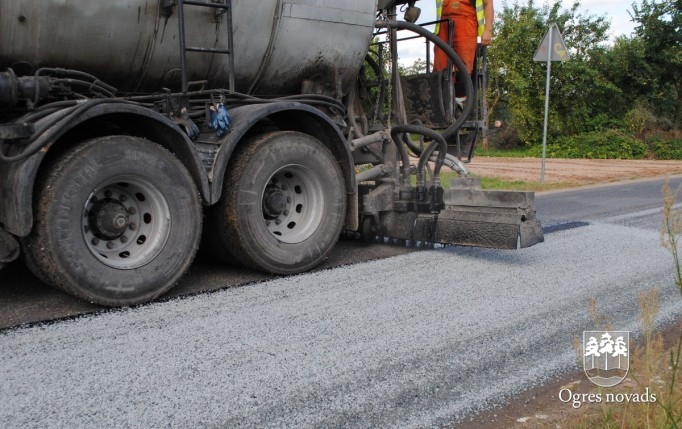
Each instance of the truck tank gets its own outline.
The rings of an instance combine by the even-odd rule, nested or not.
[[[153,92],[163,88],[178,89],[180,84],[179,26],[177,9],[170,0],[115,0],[104,3],[81,0],[4,0],[0,6],[0,69],[11,67],[19,74],[31,74],[40,67],[58,67],[86,71],[124,92]],[[303,80],[311,80],[347,92],[356,77],[371,39],[377,4],[376,0],[232,0],[233,38],[235,70],[235,90],[242,93],[276,95],[299,93]],[[228,30],[225,17],[210,8],[184,5],[186,46],[224,49],[228,48]],[[205,80],[208,88],[228,88],[228,55],[187,52],[188,78],[191,82]]]

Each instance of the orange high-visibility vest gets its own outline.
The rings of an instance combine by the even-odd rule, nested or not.
[[[483,0],[476,0],[476,15],[478,23],[478,37],[482,36],[485,29],[485,14]],[[442,14],[442,10],[443,0],[436,0],[436,7],[437,15],[436,19],[440,21]],[[440,26],[440,23],[437,23],[434,33],[438,34]]]

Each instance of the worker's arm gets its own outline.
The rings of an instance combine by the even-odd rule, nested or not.
[[[490,45],[492,39],[492,35],[494,16],[494,11],[493,0],[483,0],[484,7],[484,11],[485,25],[484,31],[481,37],[481,43],[485,46]]]

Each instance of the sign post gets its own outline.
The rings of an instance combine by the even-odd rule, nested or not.
[[[556,23],[551,23],[544,37],[533,58],[537,62],[547,61],[546,87],[545,98],[544,126],[543,133],[542,154],[541,183],[544,184],[546,151],[548,123],[549,103],[550,78],[551,74],[551,61],[566,61],[568,58],[568,53],[560,32]]]

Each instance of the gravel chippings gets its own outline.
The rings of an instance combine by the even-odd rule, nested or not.
[[[662,320],[671,318],[682,306],[678,291],[674,288],[672,258],[661,246],[657,231],[605,223],[593,224],[548,235],[544,244],[518,251],[449,247],[275,280],[208,294],[40,326],[0,332],[0,427],[137,428],[318,427],[433,427],[469,416],[525,389],[578,367],[572,339],[593,328],[587,308],[590,299],[597,298],[601,313],[611,319],[615,329],[636,331],[638,292],[659,288]]]

